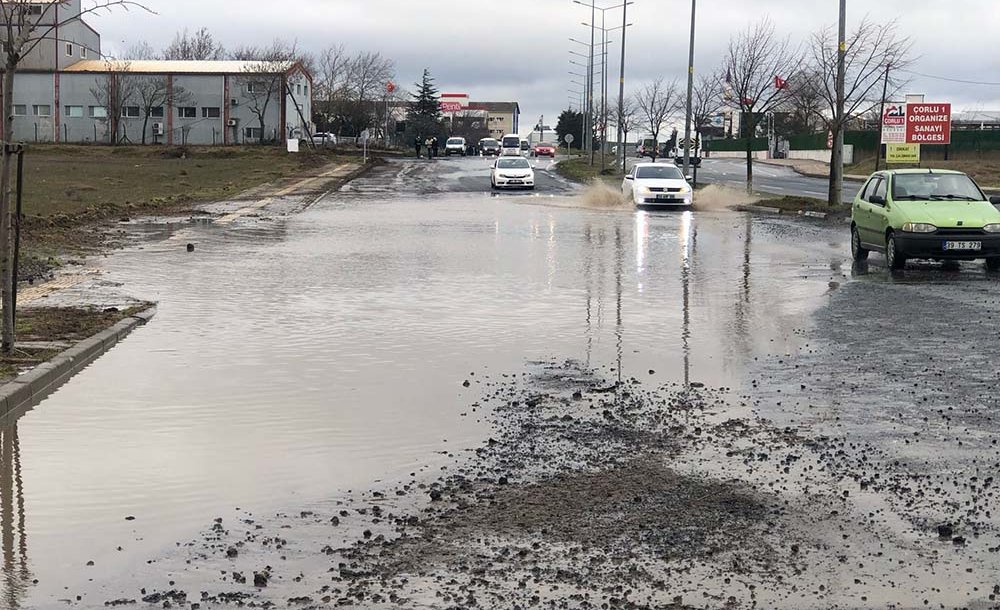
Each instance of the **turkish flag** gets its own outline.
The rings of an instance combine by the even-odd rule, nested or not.
[[[393,93],[396,89],[396,84],[392,81],[388,81],[386,85],[386,89],[389,94]]]
[[[788,88],[788,84],[787,81],[778,76],[774,76],[774,84],[775,88],[779,90]]]

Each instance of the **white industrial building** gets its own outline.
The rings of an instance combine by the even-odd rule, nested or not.
[[[142,61],[110,60],[102,57],[100,35],[80,18],[81,0],[40,0],[30,5],[39,15],[41,30],[60,23],[23,61],[15,77],[13,137],[4,139],[27,142],[101,143],[234,144],[289,140],[308,136],[312,111],[312,77],[299,62],[210,61]]]

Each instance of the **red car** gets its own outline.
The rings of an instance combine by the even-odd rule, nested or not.
[[[552,158],[556,157],[556,148],[552,144],[546,143],[540,143],[535,145],[532,152],[533,156],[538,157],[546,156]]]

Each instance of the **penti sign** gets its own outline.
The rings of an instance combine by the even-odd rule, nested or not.
[[[906,122],[906,143],[913,144],[935,144],[939,145],[950,144],[951,134],[951,103],[911,103],[907,105]]]

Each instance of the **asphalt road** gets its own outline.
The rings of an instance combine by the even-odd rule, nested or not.
[[[809,177],[798,174],[790,168],[756,163],[754,167],[754,190],[779,196],[792,195],[806,196],[811,198],[826,199],[828,191],[827,179]],[[744,160],[734,159],[705,159],[698,171],[698,180],[718,184],[744,189],[746,184],[746,166]],[[852,202],[862,184],[852,181],[844,181],[843,202]]]
[[[728,210],[640,211],[561,180],[540,160],[536,192],[491,194],[487,159],[393,160],[308,206],[267,208],[229,223],[185,222],[183,240],[164,240],[176,227],[146,232],[155,238],[96,261],[103,273],[93,287],[159,302],[159,315],[24,416],[5,422],[0,439],[1,608],[99,607],[137,603],[214,608],[236,603],[304,607],[474,608],[528,606],[633,608],[845,608],[990,607],[1000,563],[1000,502],[993,480],[1000,468],[998,281],[978,264],[911,264],[903,274],[889,274],[877,254],[866,266],[851,267],[844,226],[801,219],[755,216]],[[726,178],[730,162],[706,161],[706,170]],[[787,174],[761,179],[782,186]]]

